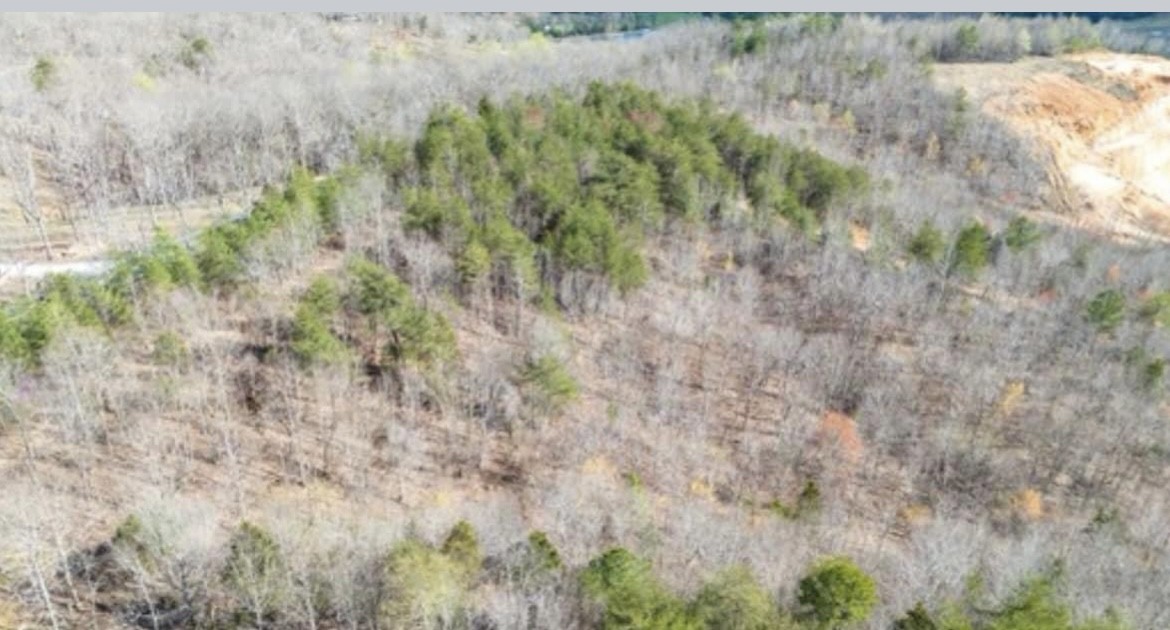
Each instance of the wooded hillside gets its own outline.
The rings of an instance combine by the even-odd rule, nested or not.
[[[527,34],[518,16],[97,16],[17,16],[0,24],[4,90],[0,90],[6,210],[29,238],[87,239],[110,246],[107,270],[87,275],[52,274],[0,305],[0,628],[568,628],[1113,630],[1166,628],[1170,597],[1170,438],[1165,395],[1170,299],[1165,245],[1075,229],[1073,207],[1039,148],[931,77],[940,64],[1063,55],[1101,44],[1091,23],[1069,19],[888,21],[856,16],[681,24],[632,41],[551,41]],[[245,198],[244,211],[182,215],[189,203],[223,194]],[[124,37],[150,24],[151,37]]]

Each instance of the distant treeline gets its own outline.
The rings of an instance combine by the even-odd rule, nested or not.
[[[657,28],[681,21],[708,18],[727,20],[751,20],[776,14],[775,13],[729,12],[612,12],[605,13],[595,12],[571,13],[567,12],[551,12],[532,16],[526,21],[530,29],[555,37],[631,31]]]
[[[1157,15],[1157,13],[1149,12],[1071,12],[1068,13],[1020,12],[1018,13],[1000,13],[1000,15],[1011,17],[1025,17],[1030,18],[1047,16],[1070,17],[1083,17],[1093,22],[1097,22],[1105,19],[1122,21],[1142,19]]]
[[[752,20],[783,14],[773,12],[572,12],[550,12],[531,16],[526,21],[529,28],[536,32],[541,32],[553,37],[562,37],[633,31],[658,28],[677,22],[702,18],[732,21]],[[1016,13],[996,13],[1002,16],[1028,18],[1046,16],[1081,17],[1096,23],[1105,19],[1122,21],[1144,19],[1158,14],[1137,12],[1066,12],[1062,13],[1020,12]],[[921,17],[927,14],[883,14],[904,17]],[[939,13],[931,16],[964,15],[979,15],[975,14],[951,14]]]

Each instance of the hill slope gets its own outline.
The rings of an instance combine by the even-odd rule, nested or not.
[[[309,170],[279,141],[252,147],[266,185],[244,215],[214,222],[184,240],[160,231],[95,277],[54,276],[0,306],[0,627],[197,627],[660,628],[822,628],[842,620],[870,630],[911,627],[1030,628],[1041,621],[1059,630],[1167,627],[1170,580],[1166,363],[1170,356],[1167,250],[1138,239],[1126,243],[1062,223],[1046,184],[1044,154],[992,115],[934,84],[930,50],[963,50],[963,25],[929,22],[904,25],[856,17],[765,22],[751,48],[727,25],[692,25],[640,40],[452,49],[395,66],[342,92],[366,105],[347,110],[335,131],[304,146],[322,160]],[[1019,23],[988,19],[974,27],[981,42],[1018,44]],[[207,72],[251,89],[298,74],[282,65],[256,84],[222,66]],[[321,24],[279,15],[315,34],[286,46],[316,60]],[[335,103],[271,115],[293,130],[296,111],[335,112]],[[388,106],[365,90],[404,81]],[[370,52],[352,41],[338,47],[350,61]],[[1071,62],[1027,59],[1010,72]]]

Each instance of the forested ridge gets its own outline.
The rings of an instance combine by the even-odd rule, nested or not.
[[[0,627],[287,628],[615,628],[1113,630],[1165,627],[1170,567],[1164,489],[1170,459],[1164,391],[1170,305],[1163,244],[1113,241],[1046,217],[1075,212],[1038,154],[1001,124],[930,81],[934,64],[1062,55],[1100,47],[1106,37],[1078,19],[881,21],[856,15],[674,25],[643,41],[551,43],[528,35],[520,18],[409,15],[341,22],[328,16],[100,18],[114,32],[129,20],[155,19],[180,34],[172,66],[159,53],[97,39],[37,48],[17,37],[5,56],[28,65],[6,97],[3,178],[32,235],[59,220],[76,234],[118,232],[128,202],[147,204],[153,230],[116,249],[100,275],[51,275],[0,307],[0,475]],[[128,108],[105,127],[35,127],[30,120],[93,122],[76,104],[86,64],[152,69],[150,89],[132,82],[93,97],[159,105],[202,89],[282,87],[279,115],[257,102],[226,112],[219,93],[151,126],[149,145]],[[287,20],[298,27],[283,53],[312,60],[314,69],[248,57],[257,30]],[[247,212],[194,224],[179,203],[254,187]],[[363,77],[323,101],[324,86],[287,84],[337,66]],[[363,44],[388,33],[412,43],[389,59]],[[21,186],[53,186],[68,211],[50,214],[46,193]],[[39,17],[6,28],[36,33]]]
[[[765,12],[641,12],[619,13],[584,12],[560,13],[553,12],[526,16],[525,23],[530,29],[556,37],[635,31],[659,28],[683,21],[704,20],[718,20],[736,22],[774,19],[795,16],[797,20],[804,17],[800,14]],[[1141,21],[1156,17],[1158,13],[1122,12],[1031,12],[953,13],[875,13],[871,14],[887,19],[902,19],[977,18],[981,16],[999,16],[1011,18],[1083,18],[1095,23],[1104,20],[1119,22]]]

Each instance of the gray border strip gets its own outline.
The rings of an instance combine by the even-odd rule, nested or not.
[[[236,11],[387,11],[458,11],[538,12],[551,9],[605,11],[709,11],[714,8],[738,11],[847,12],[885,11],[902,12],[937,13],[943,8],[938,3],[925,0],[905,0],[877,3],[860,0],[791,0],[785,3],[771,0],[742,0],[716,7],[710,1],[688,0],[592,0],[588,2],[562,2],[558,7],[549,7],[549,3],[532,0],[504,0],[488,3],[471,0],[347,0],[328,2],[305,0],[216,0],[159,2],[147,0],[110,0],[99,2],[80,0],[0,0],[5,11],[148,11],[191,12]],[[1083,0],[1012,2],[1005,0],[993,0],[989,2],[967,2],[945,7],[949,12],[1031,11],[1060,13],[1078,9],[1089,10],[1102,8],[1103,2],[1090,3]],[[1155,11],[1166,6],[1165,0],[1130,0],[1122,3],[1110,2],[1111,6],[1129,11]]]

